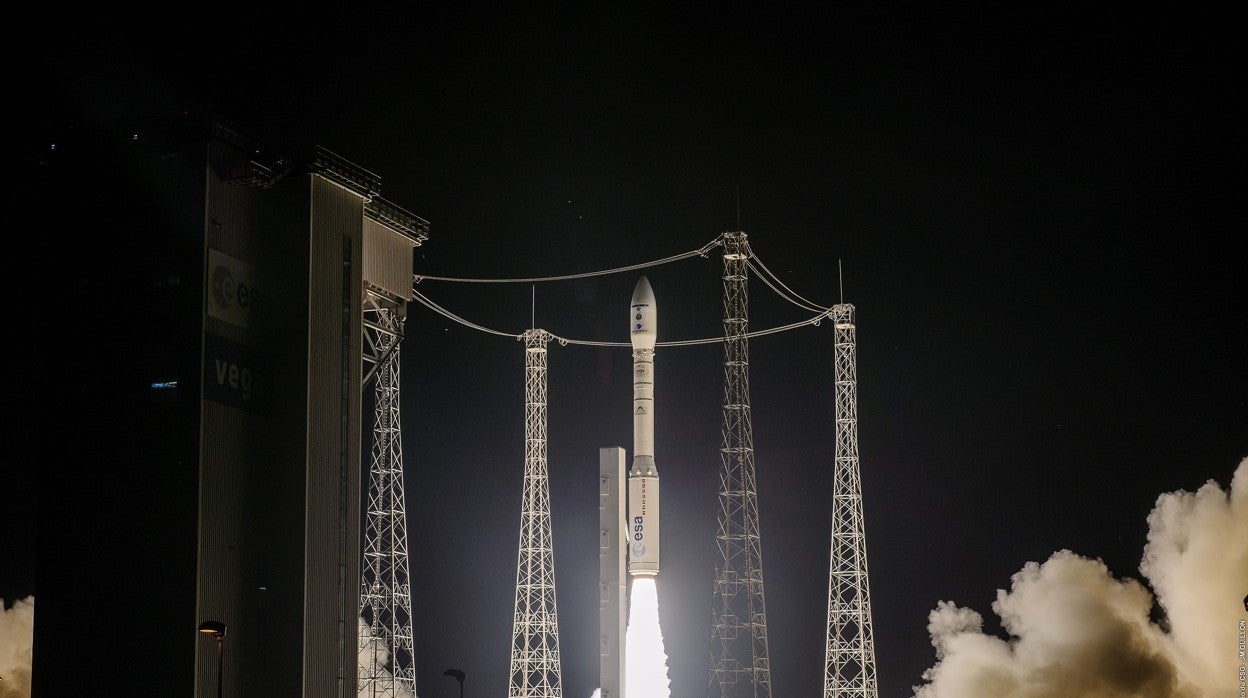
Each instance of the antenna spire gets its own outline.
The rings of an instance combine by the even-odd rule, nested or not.
[[[736,228],[739,232],[741,230],[740,213],[740,204],[739,185],[735,185],[736,199],[736,214],[737,224]]]

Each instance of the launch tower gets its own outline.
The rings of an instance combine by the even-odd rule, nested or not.
[[[547,344],[553,336],[544,330],[530,329],[523,333],[526,361],[525,408],[525,462],[510,663],[508,698],[562,698],[560,656],[547,456]]]
[[[410,575],[406,521],[400,417],[400,347],[406,310],[405,304],[374,287],[367,288],[363,312],[365,381],[373,381],[374,413],[372,456],[364,526],[363,557],[360,598],[359,698],[416,695]]]
[[[771,698],[771,686],[763,576],[748,378],[748,261],[751,253],[744,232],[728,232],[723,234],[724,258],[723,287],[724,294],[723,321],[725,356],[724,364],[725,378],[722,435],[717,542],[720,555],[713,583],[713,606],[711,660],[708,696],[724,698]]]
[[[827,621],[826,661],[823,698],[876,698],[878,694],[872,625],[857,435],[856,340],[854,305],[842,303],[834,306],[831,315],[835,328],[835,399],[836,443]]]

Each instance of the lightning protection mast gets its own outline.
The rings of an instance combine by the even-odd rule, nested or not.
[[[708,696],[727,698],[771,698],[771,685],[757,496],[748,377],[748,260],[751,253],[744,232],[723,233],[724,259],[723,288],[725,371],[718,528],[716,539],[720,555],[713,583],[711,660]]]
[[[525,461],[509,679],[508,698],[562,698],[559,635],[558,630],[547,454],[547,344],[553,336],[544,330],[530,328],[521,335],[526,351],[525,414]]]
[[[358,694],[361,698],[375,698],[416,695],[410,583],[401,440],[399,375],[400,347],[406,306],[371,292],[365,294],[364,321],[364,358],[374,385],[374,417],[372,455],[364,535],[360,599]]]
[[[835,329],[835,400],[836,444],[828,601],[824,698],[877,698],[878,694],[874,648],[857,432],[856,337],[854,306],[850,304],[836,304],[831,313]]]

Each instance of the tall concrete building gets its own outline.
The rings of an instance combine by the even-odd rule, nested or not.
[[[263,143],[209,111],[188,110],[122,122],[80,125],[50,137],[31,169],[40,253],[36,263],[52,282],[40,284],[34,368],[41,376],[33,694],[42,698],[78,695],[226,696],[353,696],[356,692],[362,497],[362,307],[370,292],[401,304],[411,295],[413,250],[427,238],[428,223],[381,198],[379,177],[321,147]],[[225,624],[221,641],[195,630],[205,620]]]

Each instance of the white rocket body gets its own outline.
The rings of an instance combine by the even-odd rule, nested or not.
[[[633,420],[634,436],[632,464],[628,474],[628,576],[656,576],[659,570],[660,549],[659,502],[659,480],[654,457],[654,378],[653,359],[657,338],[657,309],[653,289],[644,275],[636,285],[630,305],[630,334],[633,353]]]

